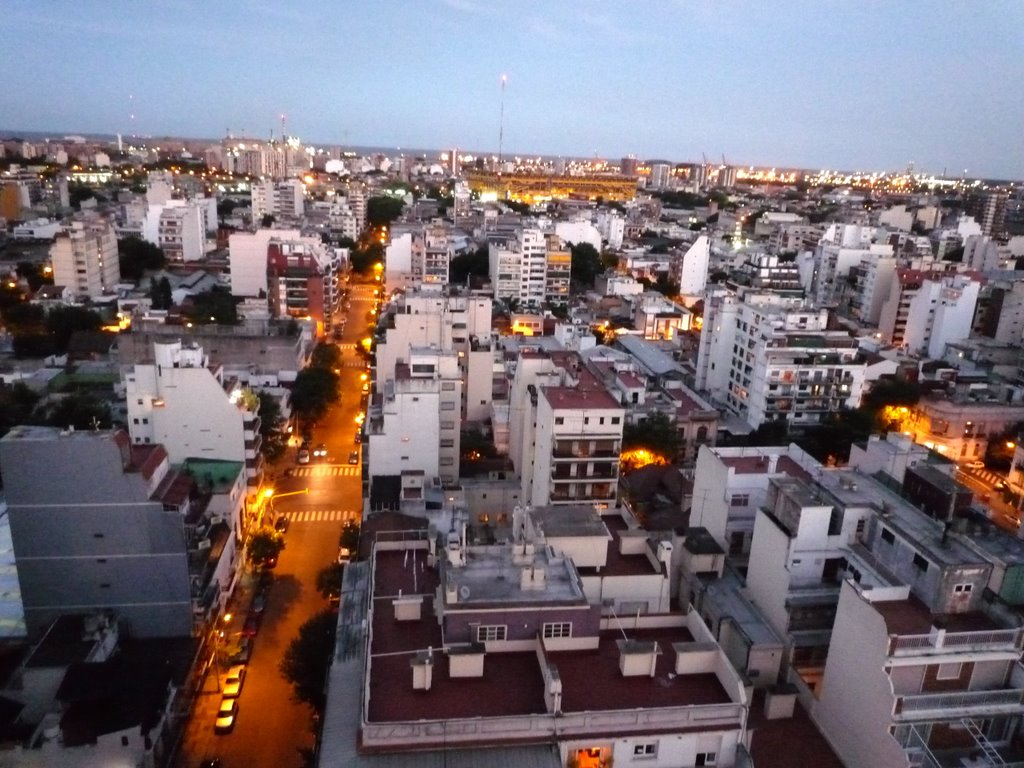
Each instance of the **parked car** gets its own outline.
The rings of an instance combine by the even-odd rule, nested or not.
[[[353,451],[349,454],[348,463],[351,465],[357,465],[359,462],[359,451]]]
[[[260,572],[259,579],[257,585],[258,592],[261,594],[265,594],[269,591],[273,584],[274,578],[274,574],[270,571],[265,570]]]
[[[240,634],[232,643],[228,650],[227,657],[230,664],[244,664],[248,663],[251,653],[251,638]]]
[[[242,633],[244,636],[253,637],[257,634],[261,623],[261,614],[250,611],[247,615],[242,629]]]
[[[250,607],[250,611],[257,614],[262,614],[266,607],[266,603],[267,599],[265,594],[261,593],[257,593],[252,600]]]
[[[310,454],[309,450],[304,448],[300,448],[297,455],[297,463],[303,465],[309,463],[310,459]]]
[[[966,466],[971,469],[983,469],[985,466],[984,462],[980,460],[971,461],[966,463]]]
[[[286,533],[288,529],[289,525],[289,518],[283,515],[279,515],[276,519],[274,525],[275,530],[280,533]]]
[[[356,430],[354,434],[354,444],[359,445],[362,441],[362,435],[361,430]]]
[[[245,679],[246,669],[245,665],[235,665],[230,668],[225,679],[222,693],[224,698],[237,698],[240,694],[241,689]]]
[[[224,698],[221,702],[217,715],[215,723],[215,733],[220,734],[230,733],[234,727],[238,710],[238,704],[237,699],[231,698]]]
[[[351,561],[351,552],[348,548],[344,547],[339,547],[337,562],[340,564],[345,564]]]

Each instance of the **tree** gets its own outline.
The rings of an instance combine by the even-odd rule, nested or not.
[[[664,414],[656,411],[639,423],[626,425],[623,432],[623,449],[644,449],[661,456],[670,461],[674,460],[677,455],[680,445],[679,435],[676,425]]]
[[[315,367],[307,367],[298,373],[292,389],[290,401],[293,412],[302,423],[311,424],[319,420],[326,413],[327,407],[338,399],[339,376],[333,370]]]
[[[248,556],[251,564],[257,566],[269,560],[276,558],[284,547],[284,537],[272,527],[264,526],[251,535],[248,546]]]
[[[462,431],[460,435],[460,448],[463,460],[470,461],[493,458],[497,456],[497,451],[491,440],[484,436],[478,428],[473,427]]]
[[[275,217],[271,214],[266,214],[262,216],[260,224],[262,228],[271,228],[275,222]]]
[[[489,272],[489,246],[485,244],[475,250],[458,255],[451,260],[449,270],[449,283],[465,283],[469,276],[473,275],[486,277]]]
[[[140,280],[146,271],[155,271],[163,268],[166,264],[166,257],[162,249],[140,238],[133,236],[118,240],[118,249],[120,272],[121,278],[136,281]]]
[[[189,297],[182,305],[183,313],[188,320],[197,325],[212,323],[223,325],[235,325],[239,323],[237,306],[241,299],[233,296],[229,290],[217,286],[208,291]]]
[[[372,270],[374,264],[383,261],[384,255],[384,246],[378,241],[373,241],[365,247],[357,248],[350,253],[350,261],[353,271],[360,274],[365,274]]]
[[[71,306],[58,306],[48,311],[46,319],[46,329],[53,338],[55,349],[61,353],[67,350],[71,336],[76,332],[92,332],[100,330],[103,324],[102,319],[98,313],[83,307]]]
[[[52,276],[45,273],[41,264],[37,263],[22,261],[17,264],[16,272],[17,276],[27,281],[29,287],[33,293],[39,290],[40,287],[45,284],[53,284]]]
[[[306,621],[300,628],[297,636],[291,641],[279,666],[279,670],[284,678],[292,684],[295,698],[310,705],[318,712],[322,711],[324,704],[324,689],[332,655],[334,650],[337,617],[333,611],[325,610]]]
[[[67,395],[51,406],[43,413],[34,415],[32,420],[39,420],[52,426],[62,428],[73,427],[77,430],[107,429],[112,426],[111,412],[108,404],[89,393],[79,391]]]
[[[571,282],[578,290],[592,287],[596,277],[602,273],[602,268],[600,255],[595,247],[587,242],[577,244],[570,244],[571,260],[571,267],[570,276]]]
[[[8,329],[15,335],[32,331],[39,332],[45,329],[46,311],[41,305],[22,302],[4,308],[2,312],[3,319]]]
[[[173,299],[171,286],[168,278],[164,276],[158,282],[155,277],[150,277],[150,286],[149,297],[152,303],[152,308],[158,310],[165,310],[170,309],[173,305]]]
[[[39,398],[37,394],[20,381],[12,385],[0,384],[0,436],[4,435],[14,426],[28,423]]]
[[[660,274],[654,284],[654,290],[659,292],[667,297],[674,297],[678,295],[680,286],[679,284],[670,280],[667,274]]]
[[[218,217],[223,218],[230,216],[238,205],[237,201],[230,199],[223,199],[217,203],[217,211]]]
[[[368,198],[366,208],[366,221],[368,226],[373,227],[387,226],[400,216],[404,208],[404,200],[389,196],[377,196]]]
[[[325,599],[336,598],[340,597],[344,567],[342,563],[335,562],[317,572],[316,585],[317,589]]]
[[[340,348],[336,344],[330,343],[319,343],[313,350],[310,361],[310,367],[320,368],[332,371],[340,366],[342,362],[342,356]]]
[[[287,446],[287,437],[283,430],[284,422],[281,411],[279,399],[270,393],[262,392],[259,396],[258,415],[260,419],[261,451],[266,459],[271,462],[275,461],[283,455]]]

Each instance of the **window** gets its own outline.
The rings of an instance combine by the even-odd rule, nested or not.
[[[695,765],[698,766],[712,766],[717,765],[717,755],[713,752],[706,752],[702,753],[697,753]]]
[[[454,448],[454,439],[450,438],[442,438],[440,441],[440,448]]]
[[[133,424],[139,425],[139,419],[137,418],[133,418]]]
[[[441,429],[454,429],[454,421],[441,421],[440,424]]]
[[[563,425],[564,423],[564,417],[555,417],[554,422],[557,425]]]
[[[572,622],[554,622],[552,623],[543,623],[542,635],[544,639],[567,638],[572,636]]]
[[[442,382],[442,391],[454,391],[456,387],[455,382]]]
[[[439,462],[440,466],[452,466],[455,460],[451,457],[440,457]]]
[[[913,566],[922,572],[926,572],[928,569],[928,561],[919,554],[915,554],[912,561]]]
[[[634,757],[657,757],[657,742],[652,742],[650,743],[639,743],[634,745]]]
[[[961,663],[949,663],[945,664],[940,664],[936,666],[935,680],[954,680],[959,679],[961,672]]]
[[[973,584],[969,583],[960,583],[954,585],[953,591],[957,594],[970,594],[973,590]]]
[[[498,641],[504,641],[507,637],[507,625],[482,625],[477,628],[477,642]]]
[[[881,532],[881,537],[882,541],[889,543],[891,545],[895,543],[895,536],[893,532],[887,529],[883,528]]]
[[[440,411],[451,411],[455,409],[455,403],[451,402],[445,402],[441,404]]]
[[[745,493],[741,493],[739,494],[732,494],[730,501],[730,506],[735,507],[746,507],[749,503],[749,494]]]
[[[611,418],[611,424],[616,425],[620,424],[620,417],[616,416]]]

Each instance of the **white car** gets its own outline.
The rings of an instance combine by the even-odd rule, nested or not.
[[[241,689],[245,679],[246,669],[245,665],[236,665],[230,668],[225,679],[222,694],[225,699],[237,698],[240,694]]]
[[[215,733],[220,734],[225,734],[232,731],[236,720],[238,709],[238,704],[236,699],[228,699],[226,698],[221,701],[215,722]]]
[[[966,462],[965,467],[972,469],[983,469],[985,466],[984,462],[979,460],[973,460],[975,461]]]

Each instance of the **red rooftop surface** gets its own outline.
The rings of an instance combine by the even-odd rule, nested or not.
[[[624,555],[620,553],[620,542],[621,534],[628,529],[627,523],[620,515],[614,514],[603,515],[601,519],[613,538],[608,544],[606,565],[601,571],[602,575],[611,576],[649,575],[657,571],[646,555]],[[592,568],[585,568],[580,570],[587,575],[596,570]]]
[[[811,720],[800,703],[796,703],[793,717],[768,720],[763,717],[764,698],[762,692],[756,692],[751,706],[748,727],[752,730],[751,754],[756,768],[792,768],[797,765],[806,768],[843,768],[843,764]]]
[[[978,612],[955,614],[935,615],[919,600],[915,598],[910,599],[876,602],[872,605],[884,619],[888,634],[909,635],[928,634],[935,623],[939,622],[947,632],[964,632],[997,630],[1003,628],[984,613]]]
[[[158,444],[148,445],[131,445],[130,463],[125,470],[129,472],[140,472],[145,479],[150,479],[160,464],[168,458],[166,451],[162,445]]]
[[[433,596],[438,585],[437,575],[426,566],[426,552],[378,551],[375,562],[368,715],[370,723],[539,714],[546,713],[543,678],[536,651],[486,654],[483,678],[450,678],[441,630],[434,614]],[[619,669],[618,640],[625,638],[621,629],[602,632],[597,650],[549,652],[548,661],[557,667],[563,685],[562,708],[564,712],[581,712],[730,703],[731,699],[714,674],[674,675],[675,655],[672,644],[694,641],[688,629],[677,627],[652,630],[626,630],[629,640],[657,642],[661,653],[657,658],[655,676],[623,677]],[[431,690],[414,690],[411,662],[418,653],[433,649],[433,670]],[[423,595],[422,615],[418,621],[396,621],[393,600],[399,596]]]
[[[629,640],[657,642],[661,653],[657,658],[655,676],[623,677],[619,668],[620,653],[616,642],[624,637],[619,630],[602,632],[597,650],[549,653],[548,660],[557,667],[562,683],[562,706],[564,712],[576,712],[702,705],[730,703],[731,699],[715,675],[710,673],[674,675],[676,656],[671,643],[693,642],[693,637],[684,627],[652,630],[627,630],[626,636]]]
[[[781,473],[806,482],[812,479],[811,475],[795,461],[787,455],[778,455],[773,467],[772,456],[765,454],[760,455],[728,456],[718,456],[721,462],[734,470],[736,474],[758,474]]]
[[[543,387],[542,392],[554,410],[614,409],[621,407],[613,397],[604,389],[581,389],[574,387]]]

